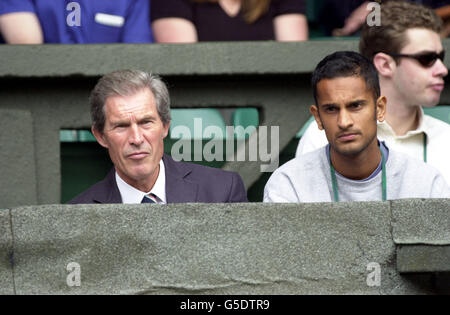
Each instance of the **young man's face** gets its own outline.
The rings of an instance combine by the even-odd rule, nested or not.
[[[407,105],[414,106],[423,106],[428,107],[437,105],[440,99],[441,92],[444,88],[444,77],[448,74],[448,70],[439,58],[433,65],[428,67],[423,66],[415,59],[401,57],[393,72],[392,81],[396,90]],[[427,29],[409,29],[406,33],[408,40],[408,44],[398,53],[403,54],[415,54],[429,52],[441,53],[443,48],[439,34]]]
[[[380,97],[375,104],[373,92],[367,89],[364,79],[358,76],[353,76],[349,77],[340,77],[332,79],[324,79],[318,82],[317,87],[317,100],[318,104],[311,106],[310,109],[316,120],[320,129],[325,131],[327,138],[332,150],[340,154],[347,156],[355,156],[362,152],[372,143],[376,141],[377,125],[377,119],[383,122],[386,100],[384,97]]]
[[[159,116],[154,97],[149,89],[144,89],[133,95],[129,96],[114,96],[107,99],[105,105],[105,114],[106,118],[105,125],[103,132],[93,130],[94,134],[101,145],[108,149],[112,161],[119,176],[129,184],[136,187],[142,182],[156,180],[159,172],[159,163],[163,155],[164,150],[163,139],[167,136],[169,125],[164,125]]]

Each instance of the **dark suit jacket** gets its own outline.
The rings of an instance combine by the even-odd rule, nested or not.
[[[167,203],[186,203],[190,202],[213,203],[247,202],[247,198],[245,188],[241,177],[236,173],[190,163],[178,162],[174,161],[170,156],[164,154],[163,159],[166,176],[166,193]],[[67,203],[71,204],[112,203],[123,203],[115,179],[115,172],[114,167],[108,174],[105,179],[97,183]]]

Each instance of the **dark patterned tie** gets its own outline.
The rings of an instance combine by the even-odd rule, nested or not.
[[[155,201],[151,199],[146,196],[145,195],[141,202],[142,203],[156,203]]]

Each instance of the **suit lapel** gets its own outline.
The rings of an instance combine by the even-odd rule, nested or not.
[[[164,154],[163,158],[163,162],[165,166],[166,178],[166,195],[167,203],[176,203],[197,202],[198,184],[189,180],[186,178],[192,171],[192,165],[185,163],[180,163],[176,162],[168,155]],[[121,197],[115,178],[115,169],[113,168],[108,174],[99,188],[95,195],[96,195],[94,202],[105,204],[122,203]]]
[[[192,172],[192,166],[186,163],[180,163],[176,162],[168,155],[164,154],[163,159],[164,164],[166,172],[166,195],[167,203],[178,203],[197,202],[198,184],[189,180],[185,177]]]
[[[95,195],[96,195],[94,202],[105,204],[123,203],[121,197],[115,178],[115,171],[114,166],[111,171],[108,173],[103,182],[105,182],[99,188],[99,189]]]

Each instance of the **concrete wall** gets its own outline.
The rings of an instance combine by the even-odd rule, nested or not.
[[[36,46],[16,45],[0,45],[0,124],[1,128],[0,139],[0,207],[6,208],[27,205],[60,203],[61,192],[59,129],[88,128],[90,124],[89,112],[87,102],[90,91],[100,76],[113,70],[125,68],[137,68],[161,74],[169,85],[173,107],[214,107],[221,108],[251,106],[260,109],[261,125],[280,126],[279,146],[281,151],[287,146],[309,116],[308,107],[313,101],[309,80],[310,74],[319,60],[329,53],[338,50],[357,50],[357,41],[326,41],[295,43],[257,42],[233,43],[205,43],[190,45],[47,45]],[[258,162],[228,162],[223,169],[238,171],[249,189],[262,175],[260,166],[267,163]],[[450,89],[446,87],[440,102],[450,104]],[[450,51],[450,40],[444,40],[444,47]],[[239,149],[248,151],[248,146]]]
[[[405,245],[420,244],[432,254],[415,263],[430,266],[444,257],[450,246],[449,222],[450,214],[450,200],[405,200],[391,202],[293,204],[189,204],[167,205],[79,205],[75,206],[53,205],[23,207],[0,211],[0,293],[10,294],[423,294],[450,293],[449,274],[439,273],[440,269],[415,269],[416,274],[406,270],[409,266],[397,261],[398,248]],[[80,286],[69,286],[66,279],[77,280],[68,265],[74,262],[80,267]],[[381,278],[378,286],[369,286],[367,281],[377,269],[371,269],[371,263],[378,264]],[[440,262],[448,268],[449,259]]]

